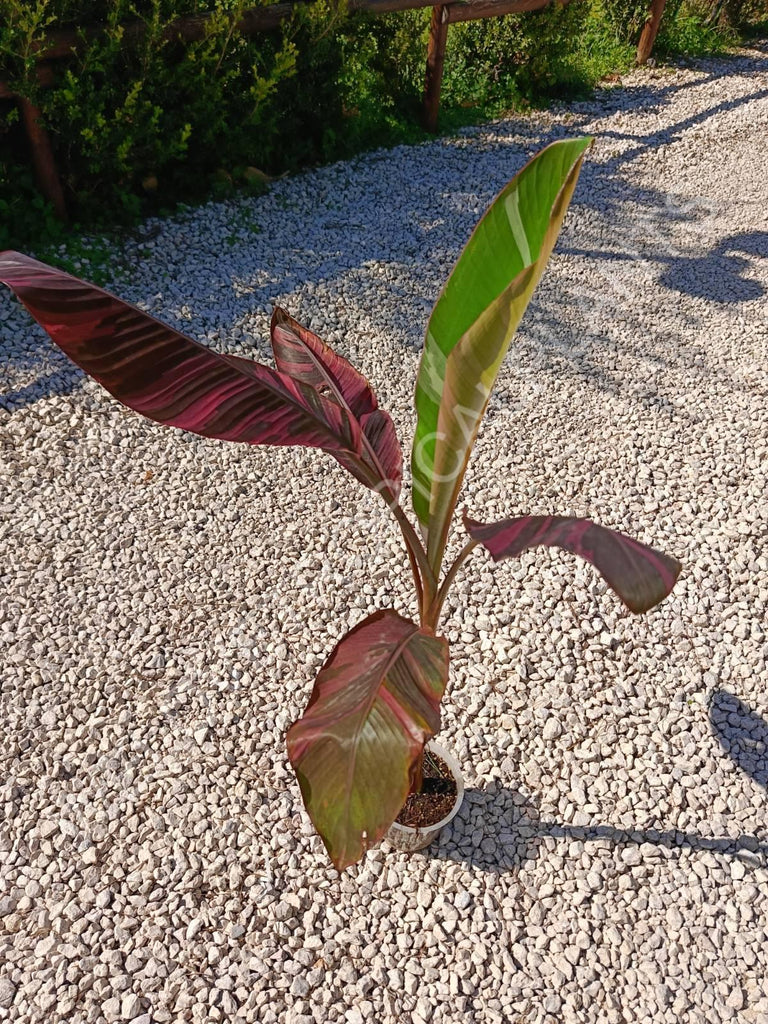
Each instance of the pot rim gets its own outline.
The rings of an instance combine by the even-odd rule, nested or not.
[[[455,757],[432,738],[425,745],[425,749],[432,751],[442,758],[450,770],[456,784],[457,789],[455,801],[449,813],[441,819],[433,824],[420,827],[407,826],[394,821],[390,828],[405,835],[422,835],[439,831],[449,823],[457,814],[462,804],[465,790],[463,777],[458,763]]]

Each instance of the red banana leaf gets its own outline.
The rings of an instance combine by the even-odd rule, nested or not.
[[[9,251],[0,253],[0,277],[60,348],[78,365],[126,406],[157,422],[191,431],[204,436],[253,444],[296,445],[326,449],[352,460],[361,458],[362,440],[359,425],[347,410],[308,385],[261,364],[240,358],[220,355],[128,303],[91,284],[21,254]]]
[[[278,306],[274,312],[271,325],[272,346],[278,370],[326,395],[348,410],[358,423],[363,434],[363,459],[397,499],[399,495],[402,478],[402,453],[391,416],[378,407],[378,401],[367,379],[345,359],[336,353],[314,333],[301,325]],[[336,456],[353,474],[356,470],[341,456]]]
[[[368,848],[379,842],[405,803],[412,780],[420,766],[424,744],[440,727],[439,705],[448,676],[448,642],[387,609],[369,616],[341,640],[320,672],[304,714],[290,729],[287,736],[288,755],[298,777],[305,806],[336,867],[341,870],[360,859]]]
[[[681,564],[675,559],[612,530],[600,526],[588,519],[557,516],[523,516],[485,525],[464,516],[464,524],[471,537],[482,544],[490,553],[495,561],[516,556],[536,546],[558,547],[581,557],[594,565],[610,586],[631,611],[638,613],[645,612],[663,600],[671,591],[681,571]]]

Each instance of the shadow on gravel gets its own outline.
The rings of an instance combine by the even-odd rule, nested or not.
[[[719,242],[707,255],[699,257],[670,256],[667,260],[668,268],[659,279],[660,284],[690,295],[722,303],[736,303],[753,300],[765,294],[766,288],[757,280],[744,276],[754,265],[750,260],[734,253],[761,258],[768,258],[768,232],[749,232],[734,235]]]
[[[724,54],[713,58],[683,59],[672,62],[671,67],[678,69],[704,71],[703,75],[687,82],[671,82],[663,84],[669,73],[665,67],[660,68],[653,83],[640,85],[624,84],[619,88],[607,90],[602,94],[614,109],[633,110],[637,108],[639,97],[647,98],[649,106],[657,107],[663,104],[667,99],[687,90],[699,88],[714,82],[721,82],[724,74],[738,74],[741,68],[746,75],[756,75],[768,69],[768,44],[760,40],[750,40],[746,45],[751,52],[746,58],[742,53]],[[625,137],[641,139],[641,136],[626,135]]]
[[[761,861],[760,866],[768,866],[768,843],[753,835],[743,835],[736,838],[728,837],[709,837],[692,832],[652,829],[629,830],[600,825],[584,827],[546,823],[541,823],[540,835],[586,842],[604,840],[621,847],[646,843],[672,850],[678,849],[705,850],[719,852],[737,857],[743,853],[751,854],[750,862],[754,863],[755,856]]]
[[[675,291],[711,301],[727,304],[754,300],[765,294],[767,290],[760,281],[744,276],[753,269],[755,263],[747,257],[768,259],[768,232],[743,232],[722,240],[703,256],[685,256],[674,251],[671,244],[665,253],[663,245],[653,255],[653,260],[667,265],[657,282]],[[562,251],[572,255],[609,262],[631,262],[638,258],[648,258],[640,250],[587,250],[566,246]],[[670,219],[681,219],[681,213],[670,211]]]
[[[84,374],[71,366],[68,361],[63,360],[68,364],[60,370],[55,370],[47,374],[43,374],[30,384],[5,392],[0,391],[0,409],[11,413],[30,405],[44,398],[54,396],[60,396],[72,393],[81,385],[85,378]]]
[[[602,166],[609,169],[615,169],[635,159],[648,151],[679,141],[683,132],[712,118],[752,102],[768,97],[768,89],[760,89],[746,95],[734,97],[707,108],[680,121],[645,136],[641,136],[612,131],[602,131],[599,136],[634,141],[638,143],[634,148],[617,155]],[[656,106],[655,100],[658,94],[652,89],[649,93],[649,105]],[[627,90],[627,99],[634,99],[633,109],[637,109],[637,98],[631,90]],[[680,87],[670,86],[666,92],[673,93]],[[768,66],[768,59],[754,63]]]
[[[333,167],[318,169],[310,206],[289,197],[281,186],[257,200],[243,200],[242,209],[261,211],[280,225],[275,234],[246,237],[227,252],[227,258],[205,289],[188,293],[175,281],[158,312],[163,321],[174,324],[174,306],[186,304],[204,311],[223,339],[222,349],[236,351],[226,336],[255,310],[271,305],[276,297],[291,306],[289,297],[306,281],[326,290],[332,302],[360,289],[372,296],[390,294],[397,302],[370,301],[360,308],[352,301],[340,324],[363,347],[367,331],[354,325],[365,319],[375,333],[398,336],[405,348],[420,351],[423,327],[440,285],[485,207],[530,153],[556,139],[579,133],[595,120],[620,110],[662,109],[676,92],[713,81],[725,73],[749,76],[768,68],[767,57],[702,62],[705,75],[693,82],[648,85],[603,94],[597,102],[574,105],[568,125],[556,122],[542,130],[520,118],[487,125],[433,143],[434,174],[450,184],[442,191],[423,179],[422,146],[402,148],[362,158],[369,175],[372,160],[386,164],[390,190],[397,195],[398,247],[392,245],[392,205],[383,194],[358,175],[355,159],[343,166],[348,177],[340,189]],[[528,329],[538,312],[543,328],[550,319],[577,374],[591,376],[600,373],[588,350],[590,342],[599,350],[612,342],[596,330],[594,314],[563,336],[562,298],[579,305],[583,313],[637,317],[638,351],[644,345],[644,310],[627,311],[622,281],[610,261],[641,260],[661,273],[656,283],[668,289],[732,305],[757,298],[767,291],[761,283],[744,275],[752,268],[749,258],[767,255],[768,233],[745,233],[723,240],[702,258],[677,249],[673,221],[704,216],[702,203],[676,208],[667,194],[631,185],[620,171],[638,158],[674,143],[685,131],[723,113],[768,96],[768,88],[724,100],[644,135],[605,128],[598,139],[629,143],[629,148],[601,162],[586,162],[574,207],[593,212],[611,226],[612,250],[597,248],[569,249],[563,239],[557,250],[590,259],[604,288],[580,291],[581,272],[568,283],[570,294],[545,300],[539,292],[524,323]],[[13,412],[46,396],[68,394],[79,386],[81,374],[56,362],[52,344],[35,336],[26,343],[22,356],[10,355],[13,372],[5,395],[0,394],[0,407]],[[170,245],[180,223],[178,218],[159,231]],[[602,383],[609,388],[622,387],[621,372]],[[144,277],[147,294],[157,287],[156,278]],[[259,271],[271,267],[268,281],[256,283]],[[408,276],[387,273],[387,268],[415,270]],[[664,370],[662,349],[649,355]],[[706,352],[687,354],[689,360],[706,359]],[[678,325],[670,322],[670,341],[674,341]],[[215,310],[224,298],[226,309],[219,317]],[[232,282],[245,286],[235,298]],[[301,320],[302,309],[290,308]]]
[[[466,788],[462,807],[453,822],[441,835],[440,844],[424,851],[426,855],[461,862],[492,872],[517,871],[527,862],[536,860],[541,843],[540,834],[539,809],[530,799],[517,791],[491,782],[487,789]]]
[[[716,690],[710,700],[709,715],[713,731],[721,746],[737,766],[761,786],[768,788],[768,722],[756,713],[734,695],[724,690]]]
[[[570,841],[609,843],[618,848],[647,844],[673,851],[678,850],[712,851],[742,860],[750,867],[768,867],[768,839],[747,833],[737,837],[711,836],[671,829],[622,829],[607,825],[579,826],[541,820],[537,806],[516,791],[492,784],[486,791],[470,787],[465,793],[465,803],[454,822],[444,834],[439,845],[425,851],[425,855],[444,860],[452,860],[487,871],[498,873],[520,870],[525,864],[538,859],[540,847],[546,839],[566,839]],[[472,807],[481,807],[479,816],[472,813]],[[768,727],[759,719],[767,737]]]

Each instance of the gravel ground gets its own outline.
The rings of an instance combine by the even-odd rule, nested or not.
[[[124,410],[71,368],[5,295],[0,296],[0,338],[8,366],[2,409],[0,650],[2,654],[0,885],[0,1020],[32,1022],[195,1021],[558,1024],[562,1022],[768,1022],[768,680],[766,511],[768,312],[768,48],[756,47],[732,59],[634,73],[590,102],[498,123],[421,146],[381,152],[279,182],[266,197],[214,204],[146,228],[116,254],[114,289],[210,344],[265,357],[268,316],[276,300],[324,334],[369,374],[407,443],[412,431],[411,394],[429,305],[477,217],[501,185],[544,142],[581,131],[598,135],[560,244],[500,380],[467,485],[466,506],[481,519],[526,511],[588,514],[679,556],[686,568],[673,597],[646,618],[627,615],[588,566],[542,552],[495,568],[479,553],[461,575],[445,623],[454,659],[441,739],[463,762],[468,788],[464,808],[437,846],[410,858],[381,847],[339,878],[312,831],[286,758],[283,732],[307,701],[315,673],[338,636],[377,606],[413,612],[399,539],[372,497],[321,453],[228,446],[157,427]]]

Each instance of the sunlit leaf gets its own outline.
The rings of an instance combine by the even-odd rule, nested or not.
[[[439,703],[446,685],[448,669],[448,642],[387,609],[371,615],[342,639],[319,674],[308,705],[302,717],[290,728],[287,739],[289,757],[298,777],[305,805],[338,870],[355,862],[381,839],[404,804],[425,743],[439,728]]]
[[[413,453],[414,509],[428,537],[429,558],[435,570],[439,569],[452,516],[474,440],[504,356],[551,253],[576,184],[583,157],[591,138],[554,142],[531,160],[501,192],[475,229],[437,301],[429,322],[416,390],[417,423]]]

